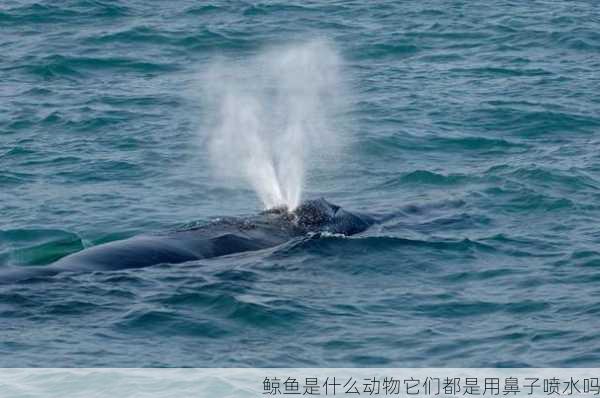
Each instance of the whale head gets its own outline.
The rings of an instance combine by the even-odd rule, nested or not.
[[[352,235],[362,232],[371,226],[375,221],[368,216],[355,214],[346,211],[339,206],[333,204],[322,198],[319,199],[309,200],[304,201],[292,212],[294,223],[299,227],[309,232],[324,232],[337,233],[347,235]]]

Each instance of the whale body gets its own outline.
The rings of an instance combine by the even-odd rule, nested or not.
[[[52,275],[63,272],[104,271],[146,267],[164,263],[174,264],[244,252],[264,249],[277,246],[297,237],[311,233],[326,232],[338,234],[351,235],[364,231],[375,221],[368,216],[350,213],[324,199],[305,201],[293,211],[289,212],[284,208],[274,208],[246,218],[223,218],[200,227],[155,234],[138,235],[128,239],[111,242],[88,248],[65,257],[48,266],[32,267],[18,267],[0,275],[0,282],[14,282],[35,277]]]

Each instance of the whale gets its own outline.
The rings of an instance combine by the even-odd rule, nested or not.
[[[66,272],[108,271],[147,267],[159,264],[176,264],[275,247],[301,236],[326,233],[350,236],[363,232],[376,222],[368,215],[350,212],[322,198],[303,201],[296,209],[290,211],[284,206],[263,211],[256,215],[247,217],[223,217],[200,226],[173,230],[164,232],[138,235],[130,238],[97,245],[66,256],[47,266],[14,267],[0,274],[0,282],[9,283]]]

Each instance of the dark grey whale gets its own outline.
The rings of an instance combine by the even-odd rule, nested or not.
[[[63,272],[96,271],[104,271],[146,267],[163,263],[178,263],[264,249],[280,245],[295,237],[312,233],[325,232],[352,235],[363,231],[373,224],[374,220],[367,216],[350,213],[324,199],[305,201],[293,211],[289,212],[284,208],[277,208],[265,211],[255,216],[244,218],[223,218],[200,227],[149,235],[141,235],[92,247],[67,256],[48,266],[38,267],[22,267],[0,274],[0,282],[13,282],[40,276],[47,276]]]

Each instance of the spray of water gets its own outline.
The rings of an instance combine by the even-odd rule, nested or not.
[[[204,93],[213,117],[205,131],[209,132],[208,143],[211,160],[220,178],[241,179],[251,185],[266,208],[285,205],[291,210],[298,205],[301,199],[308,164],[316,158],[332,154],[337,140],[332,116],[339,112],[343,89],[339,86],[340,58],[331,44],[322,39],[288,46],[267,49],[251,59],[237,60],[231,59],[215,61],[203,80]]]

